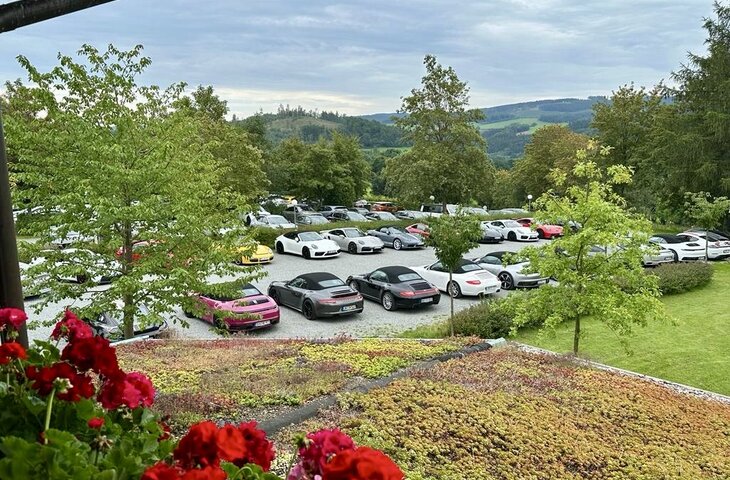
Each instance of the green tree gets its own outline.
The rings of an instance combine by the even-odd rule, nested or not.
[[[491,193],[491,197],[489,205],[490,209],[498,209],[512,207],[516,205],[521,205],[525,200],[525,198],[517,195],[515,184],[514,173],[510,170],[498,169],[495,173],[495,181]]]
[[[714,3],[715,18],[705,19],[704,28],[707,32],[707,55],[689,54],[688,62],[671,75],[678,87],[665,89],[665,95],[674,102],[660,111],[653,128],[649,148],[649,157],[655,168],[654,173],[659,177],[657,196],[664,199],[679,219],[682,213],[685,192],[707,191],[714,196],[730,195],[730,81],[730,7]]]
[[[709,247],[709,240],[708,236],[709,230],[717,227],[723,219],[727,217],[730,212],[730,200],[726,197],[718,197],[712,200],[710,194],[706,192],[696,192],[698,193],[687,192],[685,195],[686,200],[685,207],[685,213],[688,218],[698,226],[705,230],[706,261],[709,259],[708,251]]]
[[[434,218],[430,223],[430,234],[427,241],[429,245],[433,246],[436,257],[449,272],[449,281],[447,288],[450,299],[450,317],[449,321],[450,335],[454,336],[454,327],[453,322],[454,308],[453,297],[451,290],[453,271],[457,269],[464,255],[473,248],[477,246],[477,242],[481,236],[481,229],[478,220],[471,216],[458,214],[456,215],[444,215],[438,218]]]
[[[438,64],[434,56],[428,54],[424,60],[426,72],[420,89],[413,89],[410,96],[404,98],[399,112],[405,116],[394,118],[395,124],[404,131],[404,142],[414,145],[409,151],[387,161],[384,172],[389,191],[405,202],[418,203],[432,195],[443,203],[468,204],[472,199],[484,204],[493,181],[494,167],[487,157],[485,141],[474,123],[483,118],[481,110],[468,109],[469,97],[467,83],[460,81],[452,67],[446,68]]]
[[[558,283],[537,290],[531,295],[509,297],[515,309],[515,328],[529,324],[536,318],[544,318],[544,328],[553,328],[564,321],[573,321],[575,326],[573,352],[578,353],[581,334],[581,320],[587,317],[594,317],[606,324],[619,335],[631,334],[633,325],[645,325],[649,320],[661,317],[662,309],[655,277],[644,273],[642,262],[651,225],[644,217],[626,211],[624,199],[614,192],[614,186],[631,182],[630,169],[620,165],[609,166],[605,171],[599,167],[611,150],[591,142],[587,149],[578,151],[572,173],[576,183],[566,187],[564,195],[557,195],[555,191],[548,191],[534,203],[538,209],[534,217],[539,221],[549,223],[572,220],[582,224],[576,234],[566,227],[565,235],[542,247],[531,247],[521,250],[520,255],[529,259],[531,269],[546,277],[555,279]],[[567,173],[556,169],[551,176],[559,189],[566,181]],[[592,254],[591,250],[598,245],[604,250],[604,254]]]
[[[568,127],[561,125],[547,125],[536,130],[530,141],[526,146],[524,156],[515,162],[512,175],[515,191],[514,195],[520,204],[526,203],[528,194],[536,198],[556,185],[551,184],[550,172],[557,168],[570,173],[575,161],[575,152],[586,147],[589,141],[588,136],[571,131]]]
[[[35,215],[28,228],[40,240],[29,248],[28,254],[42,261],[29,272],[52,290],[36,305],[39,309],[50,302],[82,298],[98,277],[116,277],[110,288],[91,296],[88,313],[122,309],[124,336],[132,337],[135,317],[144,325],[172,312],[178,305],[187,303],[190,291],[201,291],[208,275],[246,274],[246,270],[231,263],[234,246],[248,243],[241,235],[239,215],[247,208],[235,190],[220,186],[218,170],[221,166],[206,133],[207,124],[201,124],[199,117],[174,107],[185,85],[177,83],[163,90],[158,87],[137,85],[137,79],[151,62],[141,55],[141,45],[125,52],[112,46],[102,52],[86,44],[79,52],[79,60],[59,54],[59,65],[46,74],[39,71],[24,57],[18,57],[31,82],[15,100],[26,102],[19,110],[35,114],[8,116],[8,139],[17,158],[18,177],[34,188],[14,191],[32,206],[44,207],[44,213]],[[55,239],[67,239],[73,234],[78,235],[71,250],[45,249]],[[61,281],[69,276],[84,280],[79,285]],[[149,316],[139,313],[141,303],[149,307]],[[230,233],[217,235],[224,226]]]

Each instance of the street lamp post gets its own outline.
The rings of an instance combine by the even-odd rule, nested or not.
[[[531,211],[531,201],[533,198],[534,197],[530,194],[527,195],[528,203],[528,211]]]
[[[294,222],[296,228],[297,222],[297,205],[298,203],[296,199],[292,199],[291,201],[291,205],[295,208],[293,208],[294,214]]]

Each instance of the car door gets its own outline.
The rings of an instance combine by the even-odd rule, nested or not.
[[[386,274],[380,270],[376,270],[370,274],[368,278],[362,283],[361,293],[366,296],[375,300],[379,300],[382,293],[388,284],[388,278]]]
[[[339,230],[334,230],[330,232],[329,238],[333,241],[342,249],[347,249],[347,244],[346,246],[347,241],[343,231],[338,229]]]
[[[300,277],[297,277],[286,284],[280,291],[280,302],[285,305],[297,309],[301,309],[304,289],[306,288],[306,280]]]
[[[492,255],[486,255],[478,261],[478,264],[493,274],[498,275],[503,269],[502,265],[502,261],[499,257]]]
[[[426,273],[428,277],[427,280],[441,290],[445,290],[448,282],[448,273],[441,263],[437,262],[426,269]]]

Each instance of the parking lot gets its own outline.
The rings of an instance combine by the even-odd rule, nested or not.
[[[439,305],[413,310],[386,311],[378,303],[366,300],[363,313],[344,317],[308,320],[299,312],[283,307],[281,311],[281,322],[272,328],[251,332],[252,336],[263,338],[323,338],[344,334],[352,336],[387,336],[419,325],[432,323],[449,314],[449,298],[443,293]],[[317,260],[309,260],[293,255],[276,255],[272,263],[263,267],[266,276],[252,283],[265,293],[270,282],[289,280],[303,273],[322,271],[333,273],[345,281],[350,274],[366,273],[380,267],[392,265],[415,266],[432,264],[436,259],[433,248],[428,247],[418,250],[406,250],[396,251],[387,247],[382,253],[353,255],[342,252],[339,257]],[[188,318],[179,309],[169,322],[174,336],[197,339],[214,338],[219,336],[208,324],[200,320]],[[469,258],[500,250],[517,251],[527,245],[535,245],[535,242],[524,243],[506,241],[500,244],[480,245],[464,257]],[[58,317],[68,304],[60,303],[47,306],[38,316],[30,312],[31,319],[52,320]],[[50,333],[50,327],[40,327],[29,332],[30,339],[46,339]],[[454,300],[455,310],[463,309],[479,301],[477,298],[466,297]],[[26,301],[29,313],[37,300]],[[234,278],[211,278],[211,281],[231,280]],[[190,323],[186,329],[180,324],[181,320]],[[505,296],[508,292],[502,291],[495,296]],[[541,239],[538,243],[549,242]]]

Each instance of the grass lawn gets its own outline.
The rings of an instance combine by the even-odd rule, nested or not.
[[[413,372],[407,377],[368,393],[343,396],[339,405],[306,422],[280,433],[276,438],[278,445],[288,445],[294,432],[338,426],[355,439],[356,443],[382,449],[404,470],[409,480],[569,479],[677,479],[730,478],[730,405],[676,393],[667,388],[631,377],[579,366],[567,358],[533,354],[506,347],[473,354],[437,365],[431,369]]]
[[[709,285],[687,293],[669,296],[663,299],[667,312],[677,323],[656,324],[635,330],[635,335],[627,339],[632,355],[627,354],[615,335],[600,322],[589,319],[581,322],[585,336],[581,339],[580,350],[581,356],[611,365],[720,393],[730,396],[730,311],[728,301],[730,297],[730,263],[714,263],[715,269],[713,278]],[[516,337],[517,341],[559,352],[569,352],[572,348],[573,324],[567,324],[560,327],[554,336],[540,335],[535,330],[522,332]]]
[[[522,117],[520,118],[488,123],[478,123],[477,126],[482,131],[486,130],[501,129],[516,124],[522,124],[532,126],[528,131],[530,134],[539,128],[546,125],[552,125],[555,123],[544,122],[535,117]],[[560,123],[560,125],[567,125],[567,123]]]

